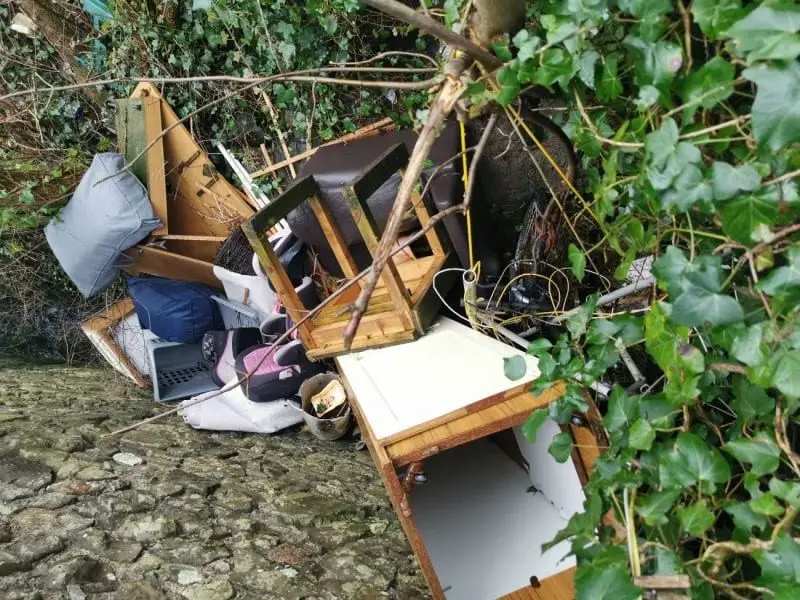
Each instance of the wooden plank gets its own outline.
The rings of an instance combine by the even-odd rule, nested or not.
[[[346,278],[351,279],[355,277],[359,271],[339,228],[336,224],[326,204],[321,198],[319,190],[311,195],[308,201],[311,208],[314,213],[325,236]],[[354,288],[358,289],[360,284],[354,284]]]
[[[188,129],[184,126],[153,84],[144,82],[138,85],[131,96],[138,98],[150,98],[160,100],[162,130],[170,129],[163,137],[164,158],[166,163],[166,180],[168,185],[167,208],[170,218],[169,233],[174,234],[225,236],[242,220],[251,217],[255,212],[242,193],[218,173],[208,156],[197,143]],[[213,194],[203,192],[199,185],[207,187]]]
[[[351,351],[379,348],[413,341],[418,338],[418,334],[414,330],[404,330],[386,335],[379,338],[363,338],[354,340],[350,350],[345,349],[342,341],[332,342],[326,346],[314,349],[308,350],[307,355],[308,359],[316,360],[335,357]]]
[[[119,150],[128,162],[139,156],[133,163],[130,169],[147,188],[149,199],[155,216],[161,220],[162,226],[153,231],[152,235],[163,235],[168,233],[168,224],[165,167],[163,140],[157,138],[162,131],[160,102],[156,97],[118,99],[116,105],[116,124]],[[153,140],[156,140],[144,155],[140,156]]]
[[[417,192],[412,192],[411,199],[412,206],[418,218],[421,228],[424,229],[430,221],[431,217],[423,200]],[[443,257],[447,254],[437,232],[437,227],[435,226],[426,232],[425,236],[428,243],[434,256]]]
[[[276,292],[286,309],[289,316],[295,324],[299,323],[308,313],[288,275],[282,266],[279,259],[275,253],[264,229],[259,233],[253,226],[254,218],[241,224],[241,227],[258,257]],[[314,349],[316,345],[312,337],[311,322],[306,322],[298,325],[298,331],[307,350]]]
[[[361,326],[354,340],[365,342],[371,340],[380,341],[381,338],[407,330],[404,326],[402,319],[396,312],[383,312],[366,316],[362,320],[363,330]],[[333,324],[314,328],[312,334],[315,341],[320,345],[330,345],[343,342],[342,337],[343,326],[340,322]]]
[[[385,445],[388,453],[397,468],[416,460],[422,460],[433,455],[454,447],[518,425],[524,422],[534,409],[547,406],[563,394],[563,386],[555,386],[537,396],[529,392],[523,392],[504,399],[495,399],[493,403],[475,409],[471,412],[465,409],[446,414],[446,420],[416,430],[413,434],[399,441]]]
[[[202,283],[218,289],[223,289],[222,283],[213,274],[213,264],[190,257],[177,254],[157,248],[145,246],[136,246],[122,253],[132,262],[131,266],[126,267],[126,271],[134,275],[144,273],[174,279]]]

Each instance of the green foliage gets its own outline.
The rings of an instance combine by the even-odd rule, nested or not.
[[[800,502],[800,462],[796,440],[800,430],[800,205],[797,176],[800,165],[800,8],[783,1],[699,0],[687,2],[625,0],[581,2],[542,1],[529,14],[536,19],[508,45],[498,101],[508,105],[526,83],[536,83],[563,95],[571,137],[580,151],[592,194],[587,197],[606,243],[588,244],[569,239],[566,255],[578,283],[602,251],[619,255],[616,279],[623,279],[633,258],[652,255],[658,290],[645,312],[611,317],[596,309],[596,294],[565,318],[561,337],[534,341],[528,351],[538,357],[541,376],[532,386],[534,393],[564,381],[566,394],[548,408],[548,415],[563,425],[585,408],[591,384],[601,380],[614,385],[608,398],[595,397],[611,447],[597,462],[588,486],[586,512],[575,515],[553,542],[569,539],[578,561],[576,591],[578,600],[636,597],[626,543],[609,534],[602,524],[608,510],[624,523],[623,497],[631,498],[643,574],[690,574],[693,597],[795,598],[800,575],[800,530],[794,521]],[[624,388],[630,381],[620,359],[619,348],[628,348],[653,387],[638,395]],[[567,437],[554,439],[550,453],[565,461],[571,448]],[[547,416],[541,408],[524,425],[530,440]],[[602,105],[591,112],[578,110],[576,98],[584,105]]]

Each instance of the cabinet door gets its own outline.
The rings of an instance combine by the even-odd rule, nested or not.
[[[574,580],[575,568],[573,567],[538,582],[538,587],[528,586],[504,596],[497,600],[574,600],[575,595],[574,590]]]

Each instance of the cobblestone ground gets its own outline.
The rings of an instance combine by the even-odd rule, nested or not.
[[[108,432],[155,413],[153,399],[107,370],[0,366],[0,598],[7,600],[149,600],[166,599],[211,600],[427,598],[426,588],[367,453],[355,451],[351,442],[322,443],[298,431],[270,437],[193,431],[176,416],[117,437],[102,437]]]

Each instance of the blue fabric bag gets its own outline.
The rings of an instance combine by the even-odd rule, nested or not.
[[[194,343],[200,340],[206,332],[224,328],[217,305],[211,298],[217,291],[205,285],[156,277],[131,277],[127,280],[129,294],[133,302],[141,327],[149,330],[165,341],[180,343]]]

